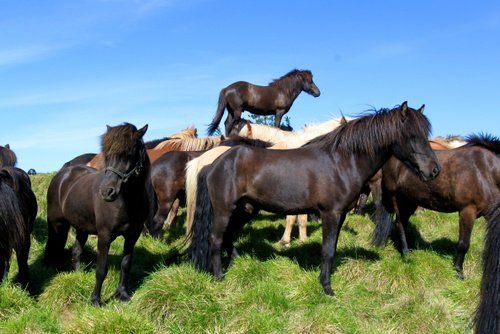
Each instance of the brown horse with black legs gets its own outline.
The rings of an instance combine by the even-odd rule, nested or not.
[[[203,270],[212,270],[216,278],[222,278],[221,249],[225,249],[228,254],[234,255],[233,238],[235,233],[261,209],[282,214],[317,213],[321,215],[323,234],[322,259],[320,281],[326,294],[332,295],[331,272],[339,234],[346,215],[353,208],[363,186],[382,166],[393,155],[406,163],[424,180],[431,180],[439,174],[440,168],[434,153],[428,143],[430,124],[421,111],[410,109],[405,101],[402,105],[391,110],[382,110],[344,124],[328,134],[319,137],[297,149],[287,150],[269,150],[240,146],[227,151],[199,174],[195,216],[192,231],[190,253],[195,266]]]
[[[484,135],[475,135],[468,137],[466,145],[455,149],[435,151],[438,160],[442,168],[440,175],[430,182],[423,182],[417,177],[397,159],[390,159],[382,169],[382,185],[383,203],[387,211],[396,215],[395,223],[400,237],[403,255],[409,251],[405,230],[409,220],[418,206],[441,212],[459,212],[459,239],[454,267],[457,272],[458,277],[463,279],[463,263],[470,244],[470,237],[475,219],[481,217],[488,208],[500,200],[500,140],[492,136]],[[390,216],[387,212],[378,221],[373,240],[374,244],[379,246],[385,243],[389,236],[393,224]]]
[[[6,144],[5,146],[0,146],[0,167],[14,167],[17,163],[17,158],[14,152],[10,149],[10,145]]]
[[[0,168],[0,282],[6,279],[8,275],[11,253],[15,249],[18,266],[18,279],[21,284],[27,284],[29,280],[28,259],[31,242],[30,235],[33,229],[34,223],[37,213],[37,203],[36,198],[31,188],[31,183],[29,177],[23,170],[13,167]]]
[[[153,163],[151,167],[151,178],[157,201],[157,210],[153,220],[153,225],[150,229],[151,236],[159,237],[165,221],[168,228],[176,218],[181,199],[185,201],[186,193],[186,167],[188,162],[202,155],[205,151],[173,151],[165,154]],[[232,147],[238,145],[247,145],[261,147],[268,147],[272,144],[270,143],[255,139],[246,138],[238,136],[230,136],[222,141],[220,146]]]
[[[320,91],[314,82],[312,73],[308,70],[299,70],[295,69],[270,83],[268,86],[259,86],[243,81],[236,82],[222,89],[219,96],[217,111],[207,131],[211,136],[217,129],[222,119],[225,108],[229,112],[225,122],[225,132],[226,136],[231,134],[235,125],[239,123],[241,119],[241,114],[245,111],[258,115],[275,115],[275,127],[280,127],[282,117],[288,112],[298,95],[303,91],[315,97],[320,96]]]
[[[120,280],[114,296],[122,300],[128,300],[127,283],[132,261],[133,249],[146,221],[150,218],[151,202],[150,164],[142,138],[147,130],[147,125],[138,130],[134,125],[126,124],[109,128],[102,140],[102,149],[105,159],[105,169],[101,171],[82,165],[65,166],[54,177],[49,186],[47,197],[48,238],[45,251],[45,261],[50,264],[59,264],[66,243],[70,226],[76,229],[76,239],[72,249],[72,257],[73,269],[79,269],[81,253],[89,234],[98,235],[96,274],[95,286],[91,298],[93,305],[101,304],[101,289],[108,270],[108,254],[111,242],[121,235],[125,238]]]

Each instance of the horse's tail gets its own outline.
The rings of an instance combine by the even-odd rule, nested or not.
[[[5,261],[8,262],[13,248],[15,249],[23,243],[27,237],[29,239],[29,232],[27,224],[25,224],[18,197],[14,189],[8,185],[4,178],[9,178],[11,177],[4,169],[0,173],[0,255],[1,261]],[[3,272],[0,276],[0,281],[3,277]]]
[[[390,235],[392,230],[393,220],[392,214],[388,212],[386,207],[390,202],[386,200],[387,201],[381,200],[377,201],[375,216],[376,224],[375,229],[372,236],[372,244],[378,247],[383,246],[387,241]],[[389,208],[390,212],[394,209]]]
[[[222,89],[219,96],[218,105],[216,113],[211,123],[210,123],[207,131],[208,135],[213,135],[215,131],[216,131],[223,116],[225,108],[227,103],[226,98],[226,90]]]
[[[197,158],[189,162],[186,167],[186,236],[189,237],[193,223],[194,216],[196,205],[196,200],[198,176],[198,163],[199,159]]]
[[[190,232],[191,242],[189,252],[192,262],[197,269],[202,270],[209,271],[211,266],[210,241],[209,239],[211,231],[213,219],[213,210],[207,183],[207,175],[210,167],[204,167],[198,175],[198,187],[196,195],[196,207],[193,224],[192,228]]]
[[[477,334],[496,333],[500,333],[500,241],[500,203],[496,203],[485,216],[487,220],[487,231],[483,256],[483,273],[480,292],[480,300],[475,319],[475,331]]]

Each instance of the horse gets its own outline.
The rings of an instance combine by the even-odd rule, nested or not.
[[[329,133],[312,140],[300,148],[288,150],[270,150],[239,146],[224,153],[210,166],[205,167],[199,174],[195,216],[191,232],[190,257],[195,267],[200,270],[211,271],[217,280],[222,278],[221,251],[223,247],[232,258],[236,255],[233,243],[234,234],[257,214],[260,209],[282,214],[315,213],[321,215],[323,236],[320,282],[326,295],[333,295],[330,276],[339,233],[348,211],[352,209],[363,186],[393,155],[404,162],[425,181],[431,180],[439,174],[440,166],[428,142],[430,123],[420,110],[411,109],[406,102],[392,109],[382,109],[346,123]]]
[[[361,193],[359,200],[354,209],[354,213],[361,215],[365,213],[366,206],[370,193],[372,193],[374,203],[377,210],[379,209],[379,205],[381,205],[381,179],[382,175],[380,170],[364,187]],[[429,143],[433,150],[447,150],[453,148],[446,140],[440,137],[430,138]],[[379,211],[376,212],[378,215]]]
[[[152,163],[162,155],[170,151],[185,151],[206,150],[216,146],[220,143],[221,138],[217,136],[201,138],[197,138],[197,130],[193,127],[189,127],[176,134],[160,139],[145,143],[147,150],[147,154],[151,163]],[[87,166],[100,170],[105,167],[104,157],[102,153],[100,153],[87,163]]]
[[[308,70],[298,70],[296,69],[289,72],[278,79],[273,80],[268,86],[259,86],[243,81],[234,82],[220,91],[217,110],[215,115],[208,128],[208,134],[213,135],[217,129],[222,119],[225,109],[229,112],[225,122],[225,132],[226,136],[231,134],[235,125],[240,121],[242,112],[247,111],[257,115],[275,115],[275,126],[279,128],[283,116],[288,112],[298,95],[303,91],[315,97],[320,97],[320,91],[314,82],[312,73]]]
[[[471,135],[466,140],[467,144],[461,147],[449,150],[435,151],[441,170],[440,176],[429,182],[422,182],[397,159],[392,158],[382,167],[382,201],[386,210],[377,223],[373,239],[373,243],[378,246],[383,245],[386,241],[393,225],[390,213],[395,213],[396,217],[395,222],[401,243],[401,250],[403,254],[409,253],[408,240],[405,232],[410,218],[419,206],[428,209],[441,212],[459,212],[459,240],[454,265],[458,278],[463,279],[463,263],[470,244],[470,238],[475,219],[481,217],[488,208],[500,200],[500,139],[487,135]]]
[[[151,203],[150,163],[146,153],[146,148],[142,138],[147,130],[147,125],[138,130],[133,124],[125,124],[113,127],[108,126],[101,143],[106,166],[104,170],[99,171],[84,165],[69,165],[61,168],[51,181],[47,195],[47,208],[48,238],[45,250],[45,262],[50,265],[59,265],[71,225],[76,229],[76,239],[72,249],[72,265],[74,270],[79,270],[81,253],[89,234],[98,235],[96,281],[91,297],[92,304],[96,306],[101,304],[101,289],[108,270],[107,259],[111,242],[121,235],[125,238],[121,268],[120,280],[114,296],[123,301],[129,300],[127,289],[127,283],[132,261],[134,247],[146,221],[150,219]]]
[[[14,167],[17,163],[17,158],[14,152],[10,149],[10,145],[6,143],[5,147],[0,145],[0,168],[3,167]]]
[[[31,183],[28,175],[21,169],[14,167],[5,167],[0,170],[0,282],[7,279],[10,265],[10,259],[13,248],[16,253],[19,274],[18,277],[19,282],[24,285],[28,283],[29,279],[28,258],[31,243],[30,236],[33,230],[35,220],[38,208],[36,198],[31,188]]]
[[[153,226],[150,232],[153,236],[158,237],[161,231],[165,221],[168,228],[171,226],[176,217],[178,209],[180,205],[180,199],[185,200],[185,189],[186,175],[185,171],[187,163],[205,153],[207,151],[173,151],[165,154],[153,163],[151,169],[151,178],[153,187],[155,191],[158,207],[155,215],[153,219]],[[267,147],[271,145],[267,142],[238,136],[231,136],[221,141],[221,146],[231,147],[237,145],[249,145],[263,147]]]
[[[480,299],[474,321],[475,333],[479,334],[500,333],[500,312],[499,308],[500,302],[500,262],[499,258],[500,250],[500,202],[492,206],[484,213],[488,223],[483,254],[483,272],[480,290]]]
[[[295,132],[285,131],[277,128],[264,125],[246,123],[239,131],[239,135],[245,137],[258,139],[264,141],[274,143],[269,149],[287,149],[300,147],[312,139],[336,129],[341,124],[346,122],[345,118],[331,120],[318,124],[305,125],[302,130]],[[199,157],[194,159],[187,164],[186,171],[186,235],[188,235],[192,225],[196,203],[197,176],[203,167],[210,164],[223,153],[231,148],[230,146],[220,146],[208,151]],[[287,229],[291,229],[293,224],[291,220],[287,220]],[[300,217],[301,222],[305,219],[307,222],[307,217]]]

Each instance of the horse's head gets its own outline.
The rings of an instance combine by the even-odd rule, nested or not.
[[[134,125],[126,123],[115,127],[107,126],[107,131],[102,140],[102,149],[105,159],[105,172],[99,188],[100,194],[103,199],[108,202],[114,201],[120,193],[124,184],[125,184],[132,178],[138,177],[141,173],[148,159],[145,146],[142,138],[147,131],[148,125],[138,130]]]
[[[431,148],[428,140],[428,136],[430,131],[430,124],[428,120],[423,114],[425,104],[418,110],[407,107],[407,102],[404,102],[396,112],[396,122],[400,122],[402,127],[400,133],[401,137],[394,142],[392,149],[395,156],[404,163],[425,181],[432,180],[439,174],[441,167],[434,152]]]
[[[319,89],[314,82],[312,73],[310,71],[306,70],[307,71],[301,71],[302,85],[302,90],[307,93],[315,97],[319,97],[321,93]]]
[[[9,144],[4,145],[6,146],[0,146],[0,167],[14,167],[17,163],[17,158],[15,154],[11,149]]]

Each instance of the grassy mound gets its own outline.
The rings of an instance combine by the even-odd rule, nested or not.
[[[456,333],[471,332],[471,319],[476,306],[481,272],[480,262],[484,232],[483,220],[477,222],[465,264],[466,281],[456,279],[452,264],[458,233],[458,218],[456,214],[442,214],[421,210],[412,219],[411,237],[414,241],[414,251],[402,258],[392,242],[380,250],[369,245],[373,224],[368,216],[349,215],[341,234],[332,279],[335,297],[325,297],[318,281],[321,247],[321,225],[315,221],[308,226],[310,237],[305,243],[294,241],[290,248],[283,248],[277,243],[284,229],[284,218],[264,213],[252,224],[245,227],[236,244],[240,254],[222,281],[214,281],[210,275],[198,272],[179,255],[175,246],[181,243],[183,236],[182,228],[178,225],[167,237],[168,243],[142,235],[137,244],[131,276],[132,301],[125,303],[115,301],[112,296],[118,280],[123,241],[121,237],[112,244],[110,255],[110,269],[103,288],[104,307],[94,309],[89,301],[94,282],[96,238],[91,237],[83,252],[82,271],[60,271],[45,267],[41,261],[46,238],[46,190],[53,174],[33,176],[33,186],[38,198],[40,210],[33,236],[30,257],[31,282],[26,291],[15,284],[17,268],[14,260],[8,281],[0,286],[0,333],[9,333],[287,333]],[[67,244],[68,250],[75,238],[72,233]]]

